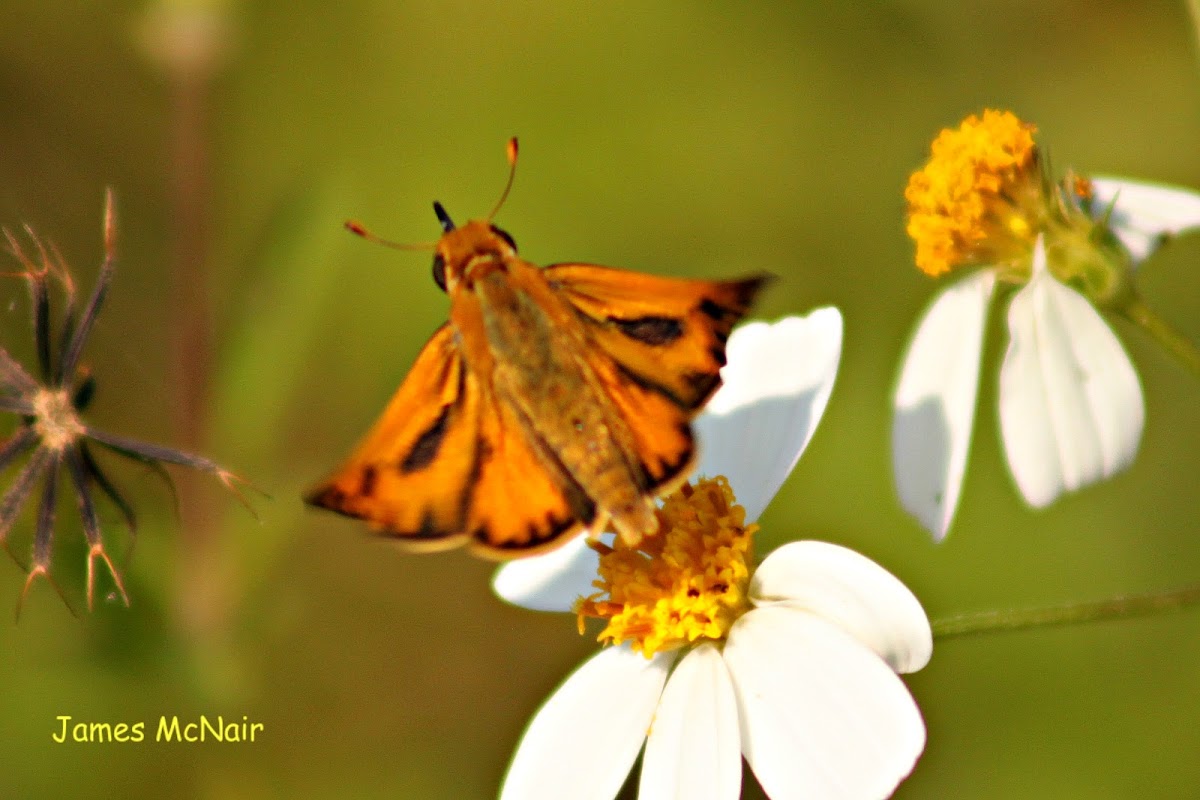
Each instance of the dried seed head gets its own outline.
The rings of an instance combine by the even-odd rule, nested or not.
[[[71,396],[63,389],[38,389],[34,394],[34,429],[42,440],[42,447],[59,453],[77,441],[84,434],[84,427],[71,401]]]
[[[0,471],[6,470],[18,456],[33,452],[7,488],[0,488],[0,545],[20,563],[9,547],[7,534],[40,482],[41,488],[31,559],[24,568],[28,574],[17,611],[37,578],[45,578],[62,594],[51,575],[52,546],[60,486],[74,493],[87,544],[87,608],[94,607],[98,572],[108,570],[116,590],[113,596],[130,603],[124,582],[105,546],[93,491],[97,489],[118,508],[132,536],[137,525],[133,509],[93,454],[91,444],[146,465],[170,479],[162,464],[177,464],[214,475],[245,502],[236,486],[242,480],[210,459],[86,427],[79,414],[87,407],[94,387],[89,371],[79,365],[83,348],[105,298],[115,265],[116,219],[112,190],[106,193],[103,222],[105,255],[96,283],[81,310],[76,308],[76,288],[66,263],[53,244],[47,245],[27,226],[33,249],[27,252],[7,228],[0,229],[12,255],[19,261],[31,295],[34,348],[37,354],[40,381],[0,346],[0,411],[18,415],[17,430],[0,443]],[[62,326],[57,336],[52,332],[51,278],[56,278],[63,297]]]
[[[34,427],[46,449],[60,452],[80,438],[85,430],[66,390],[61,389],[41,388],[35,392],[32,401],[35,416]]]

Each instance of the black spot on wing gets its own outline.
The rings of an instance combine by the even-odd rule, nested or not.
[[[419,528],[413,534],[416,538],[430,540],[444,537],[450,533],[439,529],[433,517],[432,511],[427,509],[424,514]]]
[[[360,478],[360,484],[359,493],[365,498],[369,498],[373,496],[376,487],[378,474],[376,468],[371,465],[367,465],[362,470]]]
[[[609,317],[609,321],[617,326],[628,337],[652,346],[662,346],[677,340],[682,337],[684,332],[682,322],[676,318],[648,316],[635,319],[624,319]]]
[[[619,362],[614,363],[621,375],[641,388],[661,395],[682,409],[693,410],[698,408],[706,402],[721,384],[720,374],[716,368],[711,372],[700,371],[685,373],[681,378],[691,391],[688,397],[680,397],[676,392],[653,379],[635,372]],[[722,352],[719,363],[723,365],[725,360]]]
[[[734,323],[744,315],[758,293],[771,278],[766,275],[761,275],[728,284],[734,291],[729,303],[724,305],[710,298],[703,299],[697,307],[700,312],[711,319],[727,332]]]
[[[684,408],[689,407],[687,403],[668,387],[661,384],[632,370],[618,361],[614,361],[615,366],[622,376],[641,388],[662,395],[675,404]]]
[[[482,474],[484,466],[490,461],[494,454],[494,450],[488,442],[481,438],[477,440],[470,472],[465,483],[467,490],[463,492],[459,500],[458,508],[459,518],[463,520],[468,519],[473,493],[469,487],[475,486]]]
[[[697,405],[702,404],[714,393],[722,382],[718,371],[712,372],[690,372],[683,375],[682,379],[694,393],[694,397],[698,398]]]
[[[377,533],[402,540],[418,540],[426,542],[433,542],[438,540],[456,537],[459,533],[461,527],[455,526],[447,526],[436,521],[433,508],[426,508],[423,513],[419,524],[415,530],[402,528],[391,521],[367,520],[373,522],[377,527]]]
[[[745,313],[759,292],[775,278],[768,274],[760,274],[753,277],[738,281],[736,287],[736,296],[735,301],[737,305],[736,313],[740,315]]]
[[[319,486],[304,497],[305,502],[311,505],[318,506],[348,516],[356,516],[345,510],[347,496],[345,492],[333,485]]]
[[[419,436],[409,452],[399,464],[399,469],[404,473],[412,473],[425,468],[435,459],[447,431],[451,405],[447,404],[443,407],[437,419]]]
[[[699,305],[699,311],[715,321],[721,321],[733,312],[708,298],[704,298]]]
[[[380,534],[401,539],[415,539],[431,541],[453,537],[459,534],[459,529],[442,527],[435,519],[433,510],[428,508],[423,513],[420,524],[415,530],[401,528],[391,521],[377,517],[369,513],[356,500],[368,496],[364,488],[362,495],[347,492],[333,484],[317,487],[304,497],[305,502],[350,518],[367,520]],[[377,480],[377,469],[369,466],[362,471],[362,478],[373,482]]]
[[[475,538],[492,548],[503,551],[514,552],[536,548],[560,537],[580,525],[588,526],[595,520],[596,512],[595,504],[587,497],[581,495],[583,505],[578,509],[582,512],[577,516],[559,518],[548,512],[540,523],[532,523],[526,527],[524,537],[502,542],[497,542],[493,540],[489,529],[485,525],[474,532]]]

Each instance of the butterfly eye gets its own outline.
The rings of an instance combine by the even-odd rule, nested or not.
[[[505,231],[493,225],[490,226],[491,231],[502,239],[515,251],[518,249],[512,237]]]
[[[440,253],[436,253],[433,258],[432,271],[434,281],[443,292],[447,291],[445,271],[445,261],[443,257]]]

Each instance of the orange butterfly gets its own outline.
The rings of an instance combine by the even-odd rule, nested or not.
[[[312,504],[364,520],[418,550],[439,550],[467,543],[479,555],[502,560],[552,549],[583,528],[597,534],[609,523],[630,544],[658,531],[653,499],[685,481],[696,454],[689,422],[719,386],[727,336],[765,282],[765,275],[726,282],[659,277],[588,264],[554,264],[541,269],[519,258],[512,236],[490,223],[512,186],[518,149],[515,137],[508,144],[509,181],[489,217],[456,227],[439,202],[433,205],[444,232],[434,247],[433,280],[451,297],[450,320],[434,333],[377,423],[342,467],[304,498]],[[420,248],[385,242],[351,221],[346,227],[366,238],[403,249]]]

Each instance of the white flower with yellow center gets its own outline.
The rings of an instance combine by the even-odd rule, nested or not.
[[[611,645],[586,662],[548,699],[527,727],[504,781],[502,799],[562,798],[606,800],[615,796],[644,746],[639,798],[735,799],[741,790],[743,755],[771,798],[875,798],[888,796],[913,767],[924,746],[925,730],[918,707],[897,674],[921,669],[931,656],[931,631],[919,602],[897,579],[869,559],[842,547],[815,541],[792,542],[778,549],[755,568],[749,554],[753,523],[787,476],[812,435],[832,390],[841,348],[841,316],[832,307],[770,325],[758,322],[736,330],[730,339],[723,386],[696,425],[703,452],[697,474],[728,476],[700,480],[667,498],[659,512],[661,531],[632,549],[605,536],[610,544],[574,542],[569,550],[505,565],[496,576],[495,589],[505,600],[535,609],[568,611],[608,621],[599,639]]]
[[[983,268],[944,289],[923,314],[906,354],[894,397],[893,466],[901,504],[940,540],[947,534],[957,506],[971,440],[988,308],[995,295],[1017,286],[1007,311],[1009,342],[999,376],[999,413],[1006,460],[1023,498],[1033,507],[1045,507],[1061,495],[1113,475],[1132,463],[1140,441],[1145,413],[1141,387],[1129,357],[1097,309],[1121,314],[1150,330],[1151,315],[1132,284],[1137,266],[1167,238],[1200,224],[1200,194],[1182,189],[1114,179],[1086,180],[1070,174],[1057,185],[1048,178],[1033,139],[1034,128],[1008,112],[988,111],[938,135],[929,162],[911,177],[905,195],[909,205],[908,233],[916,242],[916,266],[933,277],[970,265]]]

